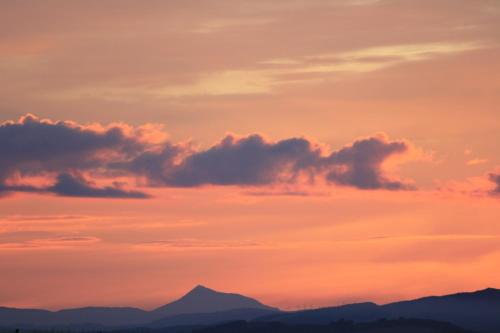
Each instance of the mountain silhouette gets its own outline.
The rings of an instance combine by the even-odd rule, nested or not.
[[[376,320],[384,318],[381,307],[374,303],[368,302],[363,303],[358,303],[339,306],[289,312],[284,312],[258,318],[259,321],[272,321],[281,322],[289,324],[327,324],[333,321],[344,319],[360,322]]]
[[[260,321],[273,321],[291,324],[326,324],[333,321],[342,319],[351,320],[358,322],[376,320],[384,318],[391,319],[402,317],[446,321],[467,329],[484,332],[500,332],[500,290],[489,288],[483,290],[440,296],[431,296],[413,300],[390,303],[385,305],[377,305],[373,303],[364,303],[308,310],[275,314],[259,318]]]
[[[369,302],[307,310],[287,312],[265,305],[254,299],[238,294],[220,292],[201,286],[197,286],[179,299],[151,311],[124,307],[91,307],[53,311],[30,309],[0,308],[0,327],[48,329],[57,328],[94,330],[115,329],[123,330],[144,328],[168,332],[179,327],[189,333],[189,327],[206,327],[210,325],[221,324],[239,320],[250,321],[249,332],[255,327],[274,327],[268,323],[279,323],[285,325],[287,331],[290,325],[296,328],[302,325],[319,325],[328,326],[335,322],[350,321],[356,324],[386,320],[407,325],[408,322],[397,322],[402,318],[447,322],[465,329],[480,332],[500,333],[500,290],[491,288],[478,291],[439,296],[433,296],[381,305]],[[381,322],[382,327],[388,323]],[[415,332],[423,332],[420,328]],[[409,329],[404,332],[414,332]]]
[[[0,326],[17,327],[62,327],[78,325],[91,327],[96,326],[121,326],[146,323],[151,320],[151,315],[146,311],[137,308],[119,307],[90,307],[70,309],[55,311],[32,309],[21,309],[0,307]]]
[[[410,301],[405,301],[388,304],[382,307],[385,314],[389,317],[402,316],[407,317],[429,319],[437,319],[451,322],[462,327],[475,330],[496,332],[500,332],[500,290],[491,288],[472,292],[452,294],[451,295],[426,297]]]
[[[192,321],[202,324],[230,320],[248,320],[280,311],[279,309],[267,306],[254,299],[237,294],[219,292],[199,285],[177,300],[150,311],[146,311],[141,309],[128,307],[88,307],[53,311],[34,309],[21,309],[0,307],[0,326],[11,327],[43,327],[47,328],[58,327],[99,327],[103,326],[110,327],[145,326],[151,325],[156,326],[161,325],[168,326],[182,324]],[[198,319],[196,315],[200,315]]]
[[[198,285],[184,296],[175,301],[158,308],[153,311],[154,314],[163,316],[172,315],[196,313],[209,313],[239,309],[261,309],[273,311],[279,311],[279,309],[270,307],[263,304],[256,300],[239,294],[219,292],[200,285]]]

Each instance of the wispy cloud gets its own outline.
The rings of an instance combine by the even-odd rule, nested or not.
[[[375,260],[394,262],[444,262],[467,261],[476,260],[481,257],[500,251],[500,235],[489,234],[449,234],[445,235],[420,235],[401,237],[380,238],[380,242],[385,240],[389,242],[388,247],[375,255]]]
[[[242,27],[267,24],[274,21],[272,18],[243,18],[222,18],[209,20],[201,23],[196,27],[191,30],[193,33],[206,34],[210,34],[215,33],[222,32],[228,29]]]
[[[494,171],[484,174],[466,178],[466,179],[458,181],[458,180],[446,182],[439,189],[441,192],[446,193],[458,194],[478,198],[497,198],[500,194],[500,173],[497,167]]]
[[[181,83],[157,84],[146,86],[96,82],[89,86],[80,86],[69,89],[61,89],[48,95],[49,98],[59,100],[76,100],[86,97],[112,101],[131,101],[146,98],[177,98],[199,96],[218,96],[270,94],[282,87],[296,85],[318,83],[324,80],[331,79],[332,74],[340,74],[344,76],[371,72],[402,64],[432,59],[438,57],[453,55],[485,48],[485,44],[478,41],[465,41],[463,42],[438,42],[430,43],[386,45],[342,51],[285,57],[256,60],[254,64],[248,64],[244,67],[229,67],[221,69],[201,71]],[[205,33],[212,33],[232,24],[230,20],[225,23],[210,25],[199,31]]]
[[[47,250],[69,248],[79,247],[88,245],[96,243],[101,241],[101,239],[96,237],[78,236],[66,236],[68,237],[34,239],[20,242],[8,243],[0,243],[0,250]]]
[[[467,165],[472,166],[477,165],[484,164],[488,162],[488,159],[482,158],[473,158],[475,159],[468,160],[466,163]]]
[[[182,250],[214,250],[237,249],[251,249],[268,248],[270,244],[246,240],[207,240],[192,238],[187,238],[185,239],[181,239],[161,240],[145,242],[136,245],[135,248],[142,250],[159,251]]]
[[[152,95],[177,97],[199,95],[226,95],[259,94],[269,93],[283,85],[318,82],[318,74],[329,75],[333,73],[359,73],[370,72],[405,63],[428,60],[436,57],[461,53],[480,49],[486,47],[481,42],[472,42],[452,43],[442,42],[438,43],[406,44],[381,46],[328,54],[316,54],[291,58],[279,58],[263,60],[254,69],[236,69],[204,74],[195,82],[191,84],[167,86],[163,88],[149,91]]]

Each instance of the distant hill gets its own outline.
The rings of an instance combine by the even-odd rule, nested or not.
[[[281,322],[289,324],[328,324],[332,322],[344,319],[359,322],[371,321],[380,319],[384,317],[381,307],[374,303],[366,302],[368,303],[358,303],[345,305],[334,307],[329,307],[291,312],[284,312],[262,317],[257,319],[259,321],[270,321]]]
[[[61,311],[53,311],[30,309],[26,309],[6,308],[4,307],[0,309],[0,326],[17,327],[57,327],[80,326],[85,327],[116,326],[129,325],[146,323],[150,321],[151,315],[146,311],[135,308],[119,307],[113,308],[109,307],[90,307],[60,310]]]
[[[323,329],[332,329],[332,323],[352,321],[357,328],[366,328],[361,323],[390,323],[409,324],[403,318],[420,319],[419,325],[427,320],[426,325],[432,321],[447,322],[460,327],[479,332],[500,333],[500,290],[490,288],[484,290],[441,296],[435,296],[381,305],[373,303],[362,303],[300,311],[284,312],[242,295],[219,292],[199,285],[179,299],[151,311],[125,307],[121,308],[91,307],[54,311],[31,309],[0,308],[0,327],[15,328],[61,328],[74,330],[99,331],[113,329],[147,332],[188,332],[193,328],[201,329],[211,325],[215,325],[242,320],[250,322],[241,325],[251,333],[257,327],[265,328],[286,326],[284,332],[294,332],[304,325],[322,326],[317,328],[321,333]],[[372,327],[367,332],[401,333],[418,332],[434,333],[439,325],[432,328],[407,328],[403,330],[396,330],[390,327]],[[317,332],[306,330],[302,332]]]
[[[187,324],[191,321],[202,324],[209,324],[221,321],[244,319],[248,320],[277,312],[279,309],[267,306],[251,298],[236,294],[219,292],[199,285],[177,300],[160,307],[152,311],[145,311],[137,308],[125,307],[88,307],[53,311],[33,309],[21,309],[0,307],[0,327],[27,327],[60,328],[76,327],[85,328],[93,328],[143,326],[156,326],[160,325],[171,326],[181,324]]]
[[[491,288],[478,291],[441,296],[426,297],[414,300],[393,303],[382,306],[385,317],[392,317],[401,316],[414,318],[435,319],[451,322],[462,327],[477,330],[481,330],[500,333],[500,290]]]
[[[231,321],[242,320],[249,321],[264,316],[276,313],[276,310],[271,310],[259,308],[248,308],[246,309],[236,309],[216,312],[208,313],[197,313],[174,315],[157,320],[147,326],[149,327],[156,328],[179,326],[202,326],[211,325]]]
[[[373,303],[364,303],[302,311],[281,313],[259,318],[260,321],[274,321],[292,324],[324,324],[341,319],[353,320],[357,322],[375,320],[383,318],[415,318],[445,321],[468,329],[496,333],[500,332],[500,290],[489,288],[484,290],[441,296],[435,296],[406,301],[392,303],[384,305],[377,305]]]

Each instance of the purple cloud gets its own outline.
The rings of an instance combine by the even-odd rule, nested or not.
[[[489,180],[495,184],[495,188],[490,192],[494,195],[500,195],[500,174],[492,173],[490,173],[489,176]]]
[[[142,180],[146,186],[167,187],[192,187],[211,185],[259,186],[296,183],[304,179],[311,184],[320,179],[327,183],[364,189],[411,190],[410,185],[387,176],[383,169],[384,162],[395,155],[407,153],[410,147],[406,141],[391,141],[382,134],[362,139],[329,154],[316,143],[308,139],[299,137],[270,142],[258,133],[241,138],[230,134],[214,145],[204,150],[195,150],[191,146],[166,142],[160,144],[147,141],[136,131],[121,125],[103,126],[84,126],[71,122],[42,120],[30,114],[15,122],[6,122],[0,125],[0,192],[26,192],[51,193],[63,196],[86,197],[146,198],[147,194],[136,191],[128,191],[116,186],[96,187],[80,175],[92,175],[110,180],[119,175]],[[56,179],[52,185],[41,187],[18,181],[30,176],[48,176]]]
[[[389,141],[382,135],[359,140],[350,145],[326,155],[318,145],[304,138],[292,138],[274,142],[268,142],[261,136],[256,134],[241,138],[237,138],[231,135],[227,136],[215,145],[204,151],[191,152],[178,163],[173,162],[181,152],[179,147],[169,145],[159,153],[147,153],[120,167],[145,175],[155,185],[182,187],[192,187],[204,185],[227,185],[256,186],[280,183],[295,183],[300,175],[304,175],[311,181],[324,175],[327,182],[364,189],[387,189],[392,190],[411,189],[412,186],[397,180],[392,180],[382,171],[382,164],[393,155],[408,152],[409,144],[403,141]]]

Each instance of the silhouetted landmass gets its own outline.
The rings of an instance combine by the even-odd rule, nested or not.
[[[418,318],[442,320],[470,329],[477,330],[495,332],[500,332],[500,290],[491,288],[479,291],[442,296],[427,297],[411,301],[406,301],[393,303],[383,306],[384,314],[388,317],[403,316],[409,318]]]
[[[238,321],[214,326],[193,331],[193,333],[293,333],[391,333],[466,333],[470,332],[451,324],[437,321],[414,319],[397,319],[395,320],[381,320],[373,322],[363,323],[355,323],[351,321],[342,320],[324,325],[304,324],[291,325],[278,322],[252,322]]]
[[[323,325],[313,324],[288,324],[276,322],[250,322],[242,320],[229,322],[217,325],[207,326],[202,327],[198,326],[176,326],[164,328],[138,328],[114,330],[107,333],[475,333],[463,329],[449,323],[430,320],[412,319],[400,319],[391,320],[380,320],[372,322],[358,323],[351,321],[342,320]],[[57,331],[23,330],[18,333],[67,333],[67,331]],[[99,333],[100,331],[93,331],[85,330],[86,333]],[[16,333],[12,330],[7,332]]]
[[[277,311],[273,310],[254,308],[250,308],[248,309],[238,309],[208,313],[186,314],[171,316],[155,321],[148,326],[153,327],[164,327],[186,325],[210,325],[228,321],[243,320],[252,320],[257,318],[275,313]]]
[[[428,319],[449,322],[468,329],[496,333],[500,332],[500,290],[491,288],[479,291],[441,296],[427,297],[415,300],[392,303],[380,306],[373,303],[364,303],[302,311],[281,313],[260,318],[261,321],[274,321],[292,324],[326,324],[334,320],[345,319],[357,321],[369,321],[384,318],[394,319],[398,317]]]
[[[179,299],[156,309],[152,311],[145,311],[140,309],[128,307],[90,307],[52,311],[33,309],[20,309],[0,307],[0,326],[31,328],[38,327],[67,329],[74,327],[92,329],[111,327],[152,326],[152,327],[182,325],[192,325],[192,323],[209,324],[231,320],[250,320],[258,317],[275,313],[280,310],[265,305],[251,298],[237,294],[219,292],[199,285]]]
[[[279,311],[279,309],[267,306],[254,299],[238,294],[218,292],[200,285],[199,285],[192,290],[180,299],[158,308],[153,311],[154,314],[164,316],[191,313],[198,313],[217,312],[238,309],[261,309],[271,311]]]
[[[480,291],[441,296],[434,296],[383,305],[372,303],[362,303],[308,310],[287,312],[267,306],[253,299],[237,294],[221,293],[202,286],[198,286],[178,300],[152,311],[146,311],[134,308],[106,308],[92,307],[64,310],[54,312],[45,310],[0,308],[0,327],[6,327],[10,333],[16,328],[29,329],[53,329],[79,331],[91,331],[164,332],[189,332],[194,328],[201,330],[210,329],[209,325],[217,325],[232,322],[232,325],[242,325],[251,332],[256,326],[265,329],[274,325],[283,325],[283,329],[295,332],[305,325],[323,332],[331,332],[333,323],[341,321],[345,324],[352,321],[350,329],[364,329],[361,323],[410,323],[399,318],[417,318],[421,323],[446,322],[457,326],[443,326],[443,329],[457,329],[457,327],[479,332],[500,333],[500,290],[490,288]],[[372,332],[413,332],[408,328],[402,331],[391,328],[382,328],[386,330]],[[417,332],[438,332],[439,326],[424,328]],[[248,321],[244,325],[241,320]]]
[[[284,312],[262,317],[257,320],[262,321],[273,321],[291,324],[327,324],[333,321],[344,319],[353,320],[359,322],[371,321],[384,318],[384,314],[381,310],[381,307],[374,303],[367,302],[365,303],[360,303],[344,305],[340,306],[306,310],[290,312]]]
[[[92,327],[129,325],[146,323],[151,320],[147,311],[135,308],[125,308],[87,307],[85,308],[80,308],[55,311],[54,312],[45,310],[27,309],[0,308],[0,325],[4,326],[29,327],[58,327],[79,326]]]

